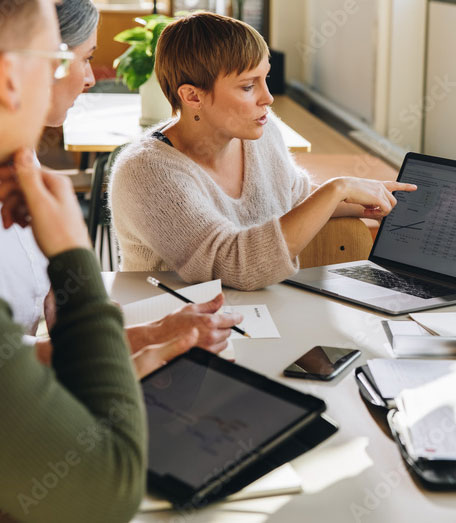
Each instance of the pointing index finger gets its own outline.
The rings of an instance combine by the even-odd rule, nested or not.
[[[414,191],[418,189],[418,186],[415,184],[399,182],[386,182],[385,185],[390,192],[397,191],[407,191],[409,192]]]

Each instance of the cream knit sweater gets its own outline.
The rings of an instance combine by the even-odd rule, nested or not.
[[[109,190],[113,222],[121,250],[121,269],[127,271],[175,270],[186,282],[201,282],[219,278],[224,285],[243,290],[254,290],[283,280],[298,271],[298,261],[290,259],[287,246],[282,233],[279,218],[301,202],[310,192],[309,177],[295,165],[274,122],[275,117],[270,119],[261,138],[255,141],[244,141],[244,179],[241,197],[236,200],[226,194],[200,166],[175,148],[151,136],[156,129],[151,129],[139,141],[128,146],[119,156],[114,167]]]

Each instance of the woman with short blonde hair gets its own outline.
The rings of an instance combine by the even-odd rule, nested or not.
[[[393,182],[382,182],[345,177],[335,178],[318,187],[312,186],[306,173],[297,167],[287,149],[269,108],[273,100],[266,83],[270,67],[267,45],[255,29],[238,20],[210,13],[200,12],[175,21],[164,29],[157,46],[156,74],[176,116],[152,129],[122,152],[115,166],[110,188],[110,198],[114,224],[120,244],[123,270],[175,270],[185,281],[196,282],[220,278],[225,285],[244,290],[253,290],[281,281],[295,273],[299,268],[297,256],[332,216],[349,215],[380,217],[390,212],[396,201],[391,192],[398,190],[414,190],[415,186]]]

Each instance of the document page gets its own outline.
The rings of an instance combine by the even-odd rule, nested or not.
[[[170,294],[163,292],[163,294],[146,299],[131,303],[123,307],[126,326],[147,322],[156,321],[184,306],[184,302]],[[242,314],[244,318],[242,323],[237,326],[248,333],[251,338],[280,338],[280,334],[274,322],[266,305],[232,305],[226,304],[220,310],[219,314],[229,314],[235,312]],[[179,293],[196,303],[203,303],[209,301],[222,292],[221,280],[212,281],[190,286],[178,290]],[[233,330],[230,339],[247,339]]]
[[[383,398],[387,399],[391,399],[397,396],[405,389],[415,388],[456,371],[456,360],[430,360],[408,359],[372,359],[367,362],[371,373],[380,392]]]
[[[393,337],[398,336],[416,336],[429,335],[429,332],[419,325],[414,321],[391,320],[387,320],[387,324]]]
[[[223,313],[231,313],[236,312],[242,314],[244,321],[237,326],[248,333],[251,338],[280,338],[280,334],[274,322],[266,305],[244,305],[230,306],[229,305],[222,307]],[[233,330],[230,339],[245,339],[242,335],[234,331]]]
[[[126,326],[141,323],[154,321],[158,320],[184,306],[185,303],[172,295],[160,290],[163,294],[156,295],[146,299],[134,302],[124,306],[123,310]],[[179,293],[196,303],[203,303],[209,301],[222,292],[221,280],[214,280],[212,281],[186,287],[178,290]]]
[[[405,439],[408,452],[414,457],[420,457],[433,460],[456,460],[456,373],[453,372],[416,388],[404,390],[395,401],[397,405],[405,427],[408,433]]]

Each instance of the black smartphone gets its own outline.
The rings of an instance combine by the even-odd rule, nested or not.
[[[306,379],[320,380],[327,381],[334,378],[361,354],[360,350],[323,346],[315,346],[284,370],[284,375],[290,377],[296,377]]]

